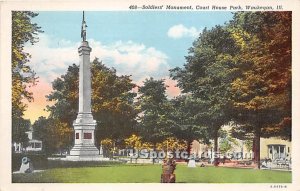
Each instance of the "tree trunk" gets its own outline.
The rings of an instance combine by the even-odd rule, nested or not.
[[[156,143],[155,141],[153,148],[154,153],[156,150]],[[154,166],[155,162],[155,158],[152,159],[152,163]]]
[[[214,166],[218,166],[219,162],[219,158],[215,158],[217,155],[216,155],[218,152],[218,133],[217,132],[219,131],[216,131],[214,136]]]
[[[260,129],[256,131],[254,135],[253,144],[253,150],[254,156],[253,161],[255,165],[255,169],[260,169]]]
[[[188,156],[190,156],[191,150],[191,146],[192,142],[193,141],[189,140],[187,142],[187,150]]]

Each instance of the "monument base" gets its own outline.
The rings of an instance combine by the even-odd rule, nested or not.
[[[99,153],[99,150],[92,144],[75,144],[73,148],[71,149],[70,154],[69,156],[68,154],[64,160],[73,161],[106,161],[110,159],[108,158],[104,158],[102,154],[101,156]]]
[[[62,158],[61,160],[70,161],[107,161],[111,160],[109,158],[105,158],[102,156],[99,155],[95,156],[97,155],[93,156],[79,156],[71,155],[67,155],[66,158]]]
[[[92,144],[75,144],[73,148],[71,149],[70,154],[72,156],[95,156],[99,155],[99,150]]]

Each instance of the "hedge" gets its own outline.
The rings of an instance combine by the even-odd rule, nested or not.
[[[22,154],[18,153],[13,153],[12,158],[12,170],[15,171],[19,171],[22,162],[22,158],[26,156],[26,157],[30,158],[31,161],[35,170],[40,170],[56,168],[65,168],[84,167],[89,167],[106,166],[123,164],[125,162],[119,161],[74,161],[54,160],[47,160],[48,156],[44,154],[23,153]]]

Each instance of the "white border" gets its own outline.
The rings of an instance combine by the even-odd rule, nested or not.
[[[0,3],[1,23],[0,34],[0,50],[1,54],[0,59],[0,126],[1,130],[0,137],[1,154],[0,165],[0,191],[22,190],[23,191],[28,190],[32,191],[39,190],[80,190],[84,191],[89,190],[141,190],[145,191],[162,190],[160,189],[177,191],[188,190],[241,190],[245,191],[262,190],[300,190],[299,182],[300,172],[300,154],[296,151],[300,151],[300,120],[299,110],[300,102],[300,91],[298,87],[300,83],[300,64],[298,63],[300,55],[299,47],[300,39],[299,20],[300,0],[278,0],[232,1],[224,0],[216,2],[204,0],[199,1],[185,0],[172,0],[128,1],[124,0],[110,1],[99,0],[97,1],[92,0],[80,1],[60,1],[56,0],[50,1],[11,1],[7,0]],[[293,171],[291,184],[271,184],[267,183],[259,184],[206,184],[202,183],[192,184],[188,183],[182,184],[154,184],[150,183],[140,184],[127,183],[113,184],[106,183],[104,184],[61,184],[53,183],[49,184],[45,183],[24,183],[20,184],[16,183],[11,183],[11,100],[11,45],[11,10],[52,11],[80,11],[84,10],[89,11],[134,11],[129,9],[129,5],[141,5],[192,5],[220,5],[224,6],[237,5],[245,6],[246,5],[259,5],[263,6],[274,5],[283,5],[284,11],[293,11],[292,63],[292,85],[293,83],[292,101],[293,119],[292,123],[293,127],[292,134],[293,134],[292,147]],[[287,185],[287,189],[277,188],[271,188],[271,185]],[[150,11],[148,10],[136,10],[139,11]]]

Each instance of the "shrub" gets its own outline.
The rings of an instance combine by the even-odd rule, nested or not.
[[[118,165],[124,163],[124,161],[74,161],[54,160],[49,160],[47,159],[47,155],[43,154],[33,153],[13,153],[12,156],[12,171],[19,171],[22,162],[22,158],[26,156],[30,159],[32,163],[35,170],[39,169],[40,170],[44,169],[59,168],[65,168],[84,167],[92,167],[103,166]]]
[[[120,161],[73,161],[55,160],[48,160],[48,163],[47,168],[70,168],[87,167],[95,167],[104,166],[119,165],[124,163]]]

